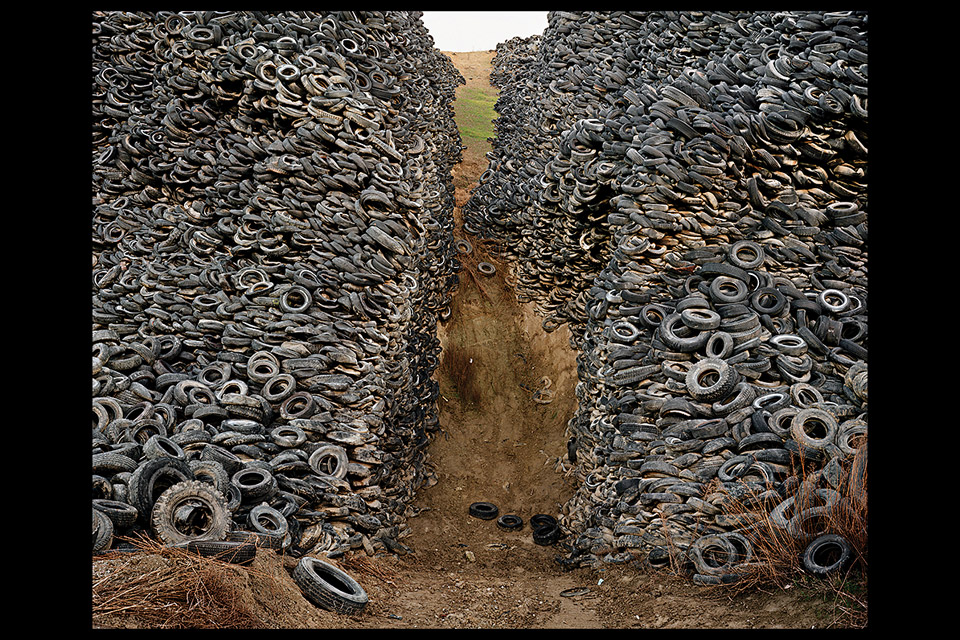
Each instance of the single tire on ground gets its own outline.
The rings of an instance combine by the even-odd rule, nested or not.
[[[499,510],[497,506],[488,502],[474,502],[469,507],[469,514],[474,517],[485,520],[491,520],[497,518],[499,514]]]
[[[311,556],[304,556],[297,564],[292,573],[292,577],[307,599],[319,607],[340,613],[356,613],[363,609],[368,601],[368,596],[359,583],[339,568]]]
[[[802,556],[803,567],[814,576],[824,577],[844,571],[851,563],[853,556],[851,545],[843,536],[829,533],[817,537],[807,545]]]

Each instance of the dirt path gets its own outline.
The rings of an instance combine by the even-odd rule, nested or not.
[[[563,570],[554,560],[560,550],[534,544],[528,522],[534,513],[557,514],[575,487],[562,462],[566,440],[565,426],[575,409],[576,364],[566,327],[547,335],[531,309],[517,303],[505,277],[507,269],[491,247],[476,246],[463,257],[464,267],[450,320],[439,329],[443,352],[437,378],[440,384],[440,430],[428,448],[438,481],[420,492],[413,505],[421,514],[409,519],[410,534],[401,540],[411,553],[368,557],[361,549],[335,561],[358,580],[369,596],[369,603],[358,615],[344,616],[316,608],[303,598],[287,572],[297,562],[262,550],[251,568],[228,566],[216,583],[220,593],[266,628],[404,628],[545,629],[606,628],[820,628],[833,626],[829,606],[811,601],[793,589],[733,595],[728,591],[706,589],[666,572],[646,572],[634,567]],[[146,554],[121,554],[119,558],[94,560],[94,581],[111,572],[118,582],[158,570],[159,558]],[[486,166],[487,143],[473,141],[454,171],[458,209],[468,197],[468,190]],[[448,53],[467,80],[466,88],[490,89],[488,78],[493,52]],[[493,502],[504,513],[520,514],[525,524],[520,531],[501,531],[493,521],[469,517],[468,506],[475,501]],[[94,627],[146,628],[153,625],[135,617],[94,617]],[[544,385],[547,377],[555,395],[549,404],[535,403],[532,393]],[[494,276],[481,275],[476,268],[479,261],[489,261],[498,269]]]

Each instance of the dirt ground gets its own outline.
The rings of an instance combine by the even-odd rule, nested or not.
[[[413,504],[423,512],[409,520],[410,534],[402,539],[411,554],[369,556],[361,549],[335,561],[362,584],[370,603],[356,615],[340,615],[316,607],[303,598],[288,572],[296,561],[262,549],[251,567],[225,566],[221,591],[248,614],[242,626],[271,628],[430,629],[577,629],[600,628],[675,629],[805,629],[835,626],[830,607],[802,595],[799,589],[773,589],[740,593],[701,587],[668,572],[612,565],[602,570],[581,568],[567,571],[554,561],[561,549],[534,544],[528,522],[535,513],[557,514],[574,489],[571,470],[564,466],[567,422],[575,409],[576,364],[566,328],[546,334],[529,305],[518,305],[504,277],[508,267],[497,259],[495,248],[475,246],[465,260],[451,319],[438,330],[444,351],[438,373],[441,429],[428,448],[439,481],[421,491]],[[127,579],[156,569],[166,560],[150,554],[113,554],[94,558],[94,579]],[[454,174],[459,206],[466,200],[472,181],[484,170],[488,148],[467,149]],[[471,86],[487,85],[492,51],[448,54]],[[518,531],[501,531],[494,522],[468,516],[468,506],[475,501],[493,502],[504,513],[521,515],[525,525]],[[93,628],[151,626],[133,616],[94,616]],[[534,402],[532,393],[547,383],[556,394],[548,405]],[[475,263],[486,259],[498,268],[494,276],[479,275]]]

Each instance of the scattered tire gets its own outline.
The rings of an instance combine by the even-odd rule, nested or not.
[[[356,613],[363,609],[368,601],[368,596],[359,583],[339,568],[311,556],[304,556],[297,564],[292,573],[292,577],[307,599],[319,607],[340,613]]]
[[[477,264],[478,271],[483,275],[488,276],[492,276],[496,273],[496,269],[494,265],[488,262],[481,262]]]
[[[342,447],[335,445],[326,445],[318,448],[309,455],[308,462],[310,467],[315,471],[320,474],[332,476],[336,478],[344,478],[347,474],[349,459],[346,450]]]
[[[827,533],[817,537],[805,548],[802,557],[803,568],[812,574],[819,577],[825,577],[842,572],[849,566],[853,558],[852,548],[847,539],[840,535]]]
[[[714,402],[727,396],[734,388],[739,380],[736,370],[724,360],[717,358],[706,358],[696,363],[688,370],[685,380],[687,389],[692,397],[701,402]]]
[[[166,544],[171,545],[199,540],[223,540],[230,528],[231,518],[225,497],[209,484],[195,480],[189,480],[172,486],[163,493],[156,502],[151,512],[151,526],[156,536]]]
[[[474,517],[484,520],[491,520],[497,518],[499,514],[499,510],[497,506],[488,502],[474,502],[469,507],[469,514]]]
[[[202,460],[196,459],[189,462],[191,468],[194,474],[194,478],[212,485],[219,491],[226,496],[230,482],[230,476],[219,462],[208,460]]]
[[[523,522],[522,518],[514,514],[504,514],[497,519],[497,527],[504,530],[520,530],[523,526]]]

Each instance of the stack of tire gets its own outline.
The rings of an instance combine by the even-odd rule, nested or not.
[[[627,562],[685,552],[705,536],[748,533],[770,518],[797,534],[839,503],[865,500],[864,491],[850,491],[851,462],[867,440],[868,110],[868,20],[863,12],[556,11],[542,36],[502,44],[494,61],[501,92],[490,168],[464,208],[465,231],[500,240],[511,259],[519,300],[533,302],[547,332],[567,323],[578,358],[578,413],[569,422],[570,457],[576,464],[579,489],[565,507],[564,528],[571,532],[571,563]],[[799,493],[817,498],[786,518]],[[746,501],[751,508],[746,514],[732,510]]]
[[[339,554],[352,547],[380,551],[400,549],[407,506],[418,488],[435,481],[426,461],[427,434],[437,429],[437,384],[431,378],[439,357],[438,318],[447,313],[459,270],[452,238],[454,193],[451,172],[462,151],[451,104],[462,76],[434,46],[418,12],[100,11],[93,13],[92,275],[94,552],[110,549],[112,537],[142,531],[170,544],[226,543],[233,537],[296,554]]]

